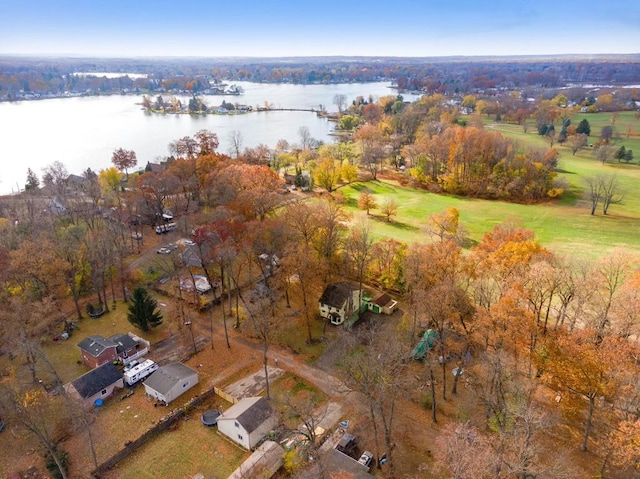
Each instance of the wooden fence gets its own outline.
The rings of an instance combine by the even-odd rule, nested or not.
[[[213,386],[213,387],[193,398],[183,406],[173,411],[161,419],[158,423],[135,440],[126,444],[122,449],[103,462],[92,472],[92,476],[97,479],[103,474],[126,458],[150,440],[168,429],[187,414],[189,410],[201,404],[215,394],[233,404],[237,403],[238,399]]]

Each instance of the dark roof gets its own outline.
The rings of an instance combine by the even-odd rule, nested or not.
[[[105,364],[88,372],[73,381],[72,384],[81,397],[84,399],[88,398],[112,385],[123,377],[122,373],[113,363],[105,363]]]
[[[117,334],[110,337],[109,340],[117,345],[116,349],[119,354],[125,351],[127,351],[137,346],[138,342],[133,339],[129,334]]]
[[[321,304],[325,304],[337,308],[341,308],[353,292],[358,290],[357,286],[348,282],[332,283],[326,287],[319,301]]]
[[[117,347],[116,343],[99,335],[90,336],[81,341],[78,345],[81,350],[85,351],[90,354],[94,357],[98,357],[106,349],[113,347]]]
[[[143,383],[147,386],[161,394],[165,395],[177,384],[184,379],[193,375],[197,376],[197,372],[182,363],[173,363],[159,368],[159,369],[149,376],[149,378]]]
[[[200,253],[197,246],[187,245],[184,250],[181,254],[181,258],[185,265],[193,267],[203,267],[202,261],[200,257]]]
[[[271,407],[267,401],[261,397],[251,397],[242,399],[237,403],[222,414],[222,418],[229,419],[234,419],[244,427],[248,434],[255,430],[271,416],[273,412]]]
[[[324,458],[326,468],[330,473],[347,472],[351,474],[354,479],[365,479],[374,478],[374,476],[368,472],[366,467],[358,462],[357,460],[333,448],[328,451]]]
[[[377,305],[382,307],[386,305],[392,301],[392,299],[388,294],[384,293],[374,299],[372,302]]]

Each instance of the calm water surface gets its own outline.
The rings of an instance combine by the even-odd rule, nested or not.
[[[230,135],[234,130],[242,133],[244,147],[252,147],[262,143],[272,148],[280,138],[295,144],[300,141],[298,130],[300,126],[306,126],[314,138],[331,143],[332,123],[309,112],[258,112],[241,115],[162,115],[145,113],[140,106],[141,96],[108,96],[60,99],[0,104],[0,193],[9,193],[23,188],[28,167],[41,176],[43,168],[57,160],[65,164],[70,173],[80,174],[89,167],[95,171],[111,166],[111,157],[114,150],[121,147],[137,152],[138,168],[143,168],[148,161],[158,162],[169,154],[168,146],[170,142],[204,129],[217,133],[220,141],[219,152],[228,153],[230,148]],[[336,94],[345,94],[349,103],[359,95],[376,98],[395,93],[387,83],[325,85],[279,85],[238,82],[245,90],[245,94],[238,96],[216,96],[204,97],[208,106],[220,105],[223,101],[261,107],[267,102],[275,108],[318,108],[322,104],[330,111],[337,110],[332,100]],[[415,96],[405,95],[405,100],[414,100]]]

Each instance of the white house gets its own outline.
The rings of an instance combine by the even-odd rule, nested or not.
[[[347,282],[340,282],[327,285],[319,301],[319,310],[322,317],[330,320],[332,324],[339,325],[348,320],[355,321],[361,312],[361,304],[360,291],[357,285]]]
[[[278,418],[274,415],[271,407],[265,399],[261,397],[250,397],[241,399],[241,400],[218,417],[218,431],[245,449],[251,450],[278,424]]]
[[[147,378],[143,383],[146,394],[168,404],[198,383],[198,372],[181,363],[175,363],[161,367]]]

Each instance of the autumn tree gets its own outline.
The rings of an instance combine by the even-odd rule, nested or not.
[[[363,223],[352,227],[345,241],[345,252],[348,258],[348,262],[352,267],[355,273],[355,276],[358,281],[359,289],[359,297],[362,297],[364,276],[371,257],[373,243],[370,232],[367,225]]]
[[[332,158],[323,158],[313,170],[313,177],[316,184],[330,193],[334,191],[341,180],[341,168]]]
[[[224,183],[219,186],[225,189],[220,198],[221,204],[226,205],[241,214],[247,219],[257,219],[264,220],[271,211],[278,206],[281,201],[280,192],[283,186],[283,181],[276,172],[265,165],[232,164],[228,166],[220,173],[219,180]]]
[[[550,337],[541,351],[538,360],[544,378],[556,387],[583,398],[587,401],[587,408],[582,439],[580,446],[581,451],[586,451],[593,424],[594,417],[599,397],[610,398],[614,396],[619,385],[615,380],[615,370],[626,367],[629,358],[628,344],[622,339],[610,336],[599,339],[596,331],[590,327],[570,333],[559,331],[555,337]]]
[[[377,175],[382,167],[382,161],[385,155],[383,145],[383,135],[381,131],[377,126],[369,125],[365,125],[356,132],[355,139],[360,143],[362,154],[362,163],[369,171],[373,180],[377,180]]]
[[[149,295],[145,288],[138,287],[133,292],[132,300],[127,314],[127,318],[131,324],[146,332],[151,328],[159,326],[162,322],[162,314],[157,309],[157,301]]]
[[[406,341],[398,340],[391,340],[386,335],[382,335],[374,327],[364,332],[359,340],[365,347],[353,347],[343,360],[343,369],[346,382],[353,389],[364,395],[371,421],[377,458],[381,456],[380,439],[381,434],[387,458],[388,477],[395,477],[395,468],[394,453],[396,437],[396,422],[397,406],[407,379],[406,374],[407,364],[405,360],[410,354]]]
[[[125,172],[125,178],[129,179],[128,178],[128,170],[136,166],[137,160],[136,153],[132,150],[126,150],[122,148],[118,148],[113,152],[111,160],[114,166],[119,170]]]
[[[380,207],[380,210],[383,215],[386,218],[387,222],[391,222],[391,218],[397,216],[397,204],[393,198],[389,198],[384,201]]]
[[[291,242],[286,251],[280,267],[280,274],[287,275],[288,286],[295,295],[302,300],[302,310],[305,320],[307,335],[307,341],[310,345],[315,341],[312,332],[312,320],[317,310],[317,297],[321,290],[321,281],[323,276],[325,267],[309,243],[299,242]]]
[[[576,152],[585,147],[588,142],[588,138],[586,134],[582,133],[579,133],[571,137],[570,136],[568,143],[573,155],[575,156]]]
[[[457,238],[459,225],[459,211],[453,207],[448,207],[445,211],[438,213],[433,213],[428,220],[428,229],[430,233],[438,238],[442,241],[445,239]]]
[[[20,386],[15,376],[7,376],[0,383],[0,414],[5,419],[17,425],[35,439],[53,459],[61,477],[65,479],[69,478],[65,459],[66,453],[59,448],[62,438],[55,432],[56,428],[66,421],[65,415],[66,409],[63,404],[63,394],[56,397],[49,397],[46,391],[39,387],[31,387],[25,388]]]
[[[377,203],[375,198],[373,194],[366,188],[358,197],[358,208],[367,212],[367,215],[370,215],[370,210],[377,208]]]
[[[248,295],[248,302],[244,304],[248,314],[248,320],[250,329],[253,335],[261,341],[262,347],[263,365],[266,383],[266,395],[267,399],[271,398],[268,364],[268,350],[276,335],[281,325],[280,316],[276,314],[275,308],[280,296],[276,289],[272,286],[266,277],[262,282],[257,283],[255,287]]]
[[[606,144],[600,144],[594,151],[594,155],[598,161],[599,161],[604,165],[608,161],[614,157],[615,149],[614,145]]]
[[[371,259],[367,274],[367,278],[375,283],[380,285],[389,290],[403,291],[405,287],[404,264],[407,253],[407,245],[391,238],[386,238],[374,243],[372,247]]]

